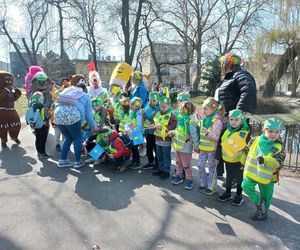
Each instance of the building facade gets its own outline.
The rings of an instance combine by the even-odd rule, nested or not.
[[[156,43],[154,43],[154,48],[155,54],[159,63],[163,64],[161,67],[162,83],[166,86],[176,87],[181,88],[182,86],[186,86],[186,52],[185,47],[181,44]],[[142,67],[143,72],[152,74],[152,82],[157,84],[158,78],[155,65],[152,57],[151,52],[150,46],[145,46],[140,55],[140,60]],[[192,81],[192,69],[190,66],[190,78]]]
[[[108,87],[110,78],[112,73],[118,62],[118,61],[105,60],[101,60],[97,62],[98,73],[99,73],[102,83],[103,87]],[[74,65],[75,63],[75,68],[76,74],[84,74],[87,78],[88,76],[90,71],[87,66],[90,61],[91,60],[81,59],[73,59]]]

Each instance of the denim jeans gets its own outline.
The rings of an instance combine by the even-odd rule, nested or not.
[[[63,142],[61,153],[61,160],[65,160],[67,159],[71,144],[73,143],[74,145],[75,161],[79,162],[81,157],[82,144],[81,127],[81,121],[78,122],[71,125],[58,125],[59,130],[61,131],[65,138]]]
[[[156,145],[156,149],[157,157],[158,161],[159,169],[167,173],[169,173],[171,168],[171,146],[162,146]]]

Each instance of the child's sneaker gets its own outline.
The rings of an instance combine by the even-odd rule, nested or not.
[[[63,168],[72,167],[74,164],[68,160],[59,160],[58,165],[59,168]]]
[[[92,158],[88,158],[90,159],[86,159],[85,162],[87,164],[92,164],[96,161]]]
[[[240,206],[244,201],[243,197],[242,196],[242,195],[239,196],[237,195],[236,194],[232,202],[232,205],[236,206]]]
[[[78,169],[84,166],[85,164],[84,163],[79,161],[78,163],[76,160],[73,167],[76,169]]]
[[[122,164],[121,165],[117,167],[117,172],[121,173],[127,170],[127,168],[125,164],[124,163]]]
[[[251,216],[251,219],[256,220],[265,220],[267,217],[265,213],[263,213],[263,210],[261,205],[258,206],[257,204],[257,209],[255,213]]]
[[[210,196],[216,193],[216,191],[214,190],[212,190],[208,188],[207,188],[202,192],[205,194]]]
[[[149,163],[147,164],[142,167],[144,170],[148,170],[149,168],[149,170],[154,168],[154,164],[153,163]]]
[[[223,193],[223,194],[218,197],[218,200],[223,202],[227,201],[231,199],[231,194],[230,194],[226,192]]]
[[[138,162],[133,162],[130,166],[131,169],[135,170],[136,169],[140,169],[142,167],[140,163]]]
[[[177,175],[176,175],[174,179],[173,179],[171,183],[175,185],[177,185],[183,182],[183,181],[182,177],[181,177]]]
[[[199,186],[198,188],[198,192],[203,193],[206,188],[206,187]]]
[[[47,153],[43,153],[39,155],[38,158],[41,159],[47,159],[51,157],[51,155]]]
[[[189,179],[187,179],[185,185],[185,189],[190,190],[192,190],[193,186],[193,180]]]

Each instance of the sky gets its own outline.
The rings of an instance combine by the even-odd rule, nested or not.
[[[14,29],[15,33],[14,36],[18,35],[18,36],[22,37],[22,33],[26,32],[25,22],[21,12],[19,8],[11,4],[8,7],[8,15],[13,19]],[[117,60],[124,59],[124,48],[120,44],[116,37],[114,37],[109,44],[109,46],[106,50],[101,56],[111,56],[111,57],[115,56]],[[15,51],[13,46],[8,43],[8,39],[4,35],[0,36],[0,61],[6,62],[9,61],[9,51]],[[76,47],[67,51],[67,52],[71,59],[75,58],[86,59],[88,58],[88,53],[87,49],[82,49],[78,50]],[[52,48],[48,48],[48,50],[52,50],[57,53],[59,53],[59,46],[58,42]],[[44,54],[47,52],[45,48],[41,48],[41,53]],[[53,23],[53,14],[51,13],[51,20]],[[52,39],[56,39],[55,37]]]

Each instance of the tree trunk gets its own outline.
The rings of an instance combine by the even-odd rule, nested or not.
[[[198,91],[198,87],[201,79],[202,67],[201,62],[202,64],[201,55],[201,50],[200,50],[198,51],[197,52],[197,65],[196,67],[197,71],[196,78],[193,83],[193,92],[197,92]]]
[[[60,47],[60,59],[62,59],[64,55],[64,42],[63,25],[63,20],[62,9],[59,2],[56,6],[58,10],[59,18],[59,31]]]
[[[272,71],[270,73],[265,83],[264,88],[263,96],[266,97],[273,97],[274,95],[276,84],[280,79],[286,72],[289,65],[295,58],[297,54],[300,49],[300,42],[296,42],[298,43],[294,43],[291,47],[287,48],[283,55],[282,55]]]
[[[98,71],[97,58],[97,52],[96,43],[93,43],[92,46],[93,52],[92,50],[92,55],[95,66],[95,70]],[[99,73],[100,75],[100,72]]]
[[[129,1],[127,0],[122,0],[122,16],[121,23],[124,36],[124,40],[125,58],[125,62],[131,65],[130,56],[130,47],[129,32],[130,34],[129,25]]]
[[[191,84],[190,73],[190,67],[189,58],[187,58],[187,63],[185,65],[185,73],[186,85],[190,86],[189,85]]]

